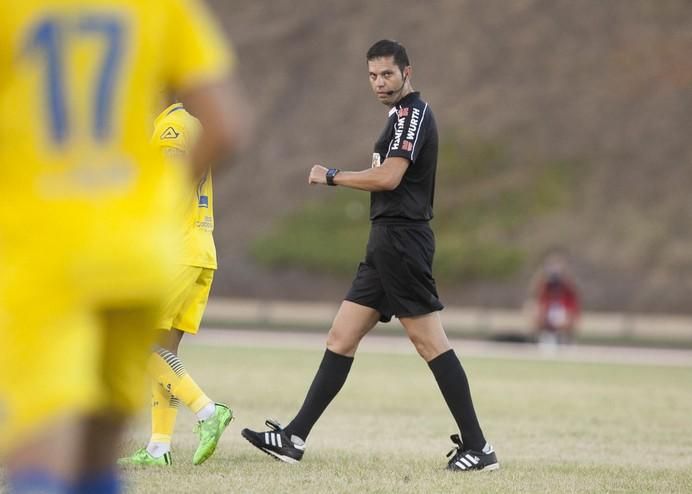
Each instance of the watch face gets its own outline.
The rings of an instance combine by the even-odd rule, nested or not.
[[[378,167],[381,166],[381,158],[379,153],[374,153],[373,152],[371,165],[374,169],[374,167]]]

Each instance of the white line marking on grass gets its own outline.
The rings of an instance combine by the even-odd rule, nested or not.
[[[460,356],[483,358],[546,361],[559,361],[583,363],[596,363],[682,367],[692,367],[692,350],[579,345],[559,346],[548,352],[533,344],[512,343],[459,339],[451,339],[451,344]],[[234,347],[286,348],[301,349],[324,350],[327,333],[305,333],[282,331],[210,329],[205,329],[189,340],[195,344]],[[415,349],[406,336],[388,336],[369,334],[364,338],[359,346],[359,352],[405,354],[416,354]]]

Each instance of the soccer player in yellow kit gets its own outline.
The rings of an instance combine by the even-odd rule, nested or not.
[[[158,350],[149,359],[148,372],[152,380],[151,436],[147,446],[138,450],[131,456],[118,460],[121,465],[171,465],[171,442],[179,404],[182,403],[195,413],[199,422],[196,428],[199,438],[199,445],[193,457],[193,463],[198,466],[212,455],[223,432],[234,416],[227,405],[213,402],[200,388],[187,372],[177,355],[180,342],[185,333],[196,334],[206,307],[217,262],[213,234],[213,192],[211,171],[207,171],[190,190],[184,218],[183,253],[166,301],[163,315],[157,326],[164,331]],[[200,122],[187,112],[180,102],[167,107],[156,120],[152,143],[174,164],[184,163],[201,130]]]
[[[149,144],[149,129],[162,90],[174,91],[206,128],[192,152],[190,169],[197,179],[209,164],[233,149],[244,125],[238,116],[242,106],[228,76],[232,62],[224,42],[203,4],[197,0],[25,0],[0,3],[0,257],[0,450],[10,493],[112,493],[120,491],[115,466],[117,443],[126,418],[139,408],[145,367],[155,337],[154,326],[177,255],[175,206],[189,178],[164,162]]]

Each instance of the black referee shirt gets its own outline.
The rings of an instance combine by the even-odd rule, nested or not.
[[[398,187],[392,191],[371,192],[370,221],[383,220],[388,218],[418,221],[433,219],[433,205],[438,148],[438,135],[434,117],[428,104],[420,98],[420,92],[411,92],[390,109],[387,123],[375,145],[372,162],[372,166],[380,166],[387,157],[402,157],[408,159],[410,163]]]

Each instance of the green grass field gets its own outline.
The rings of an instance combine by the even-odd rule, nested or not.
[[[222,439],[216,454],[202,466],[195,467],[190,463],[196,443],[191,412],[181,411],[174,443],[174,466],[166,468],[126,470],[126,479],[132,493],[323,492],[424,493],[433,492],[559,493],[564,492],[692,492],[692,368],[567,363],[554,361],[463,358],[463,346],[458,348],[470,378],[474,397],[484,430],[499,454],[501,470],[487,473],[455,474],[444,471],[445,455],[452,445],[448,438],[455,428],[426,364],[415,355],[359,353],[345,387],[313,430],[302,464],[290,466],[273,460],[247,444],[238,434],[243,427],[263,428],[265,416],[287,423],[298,408],[321,358],[321,350],[231,348],[195,345],[192,339],[185,343],[182,355],[188,369],[213,398],[230,403],[237,417]],[[145,413],[129,432],[125,451],[140,445],[148,438],[148,417]]]

